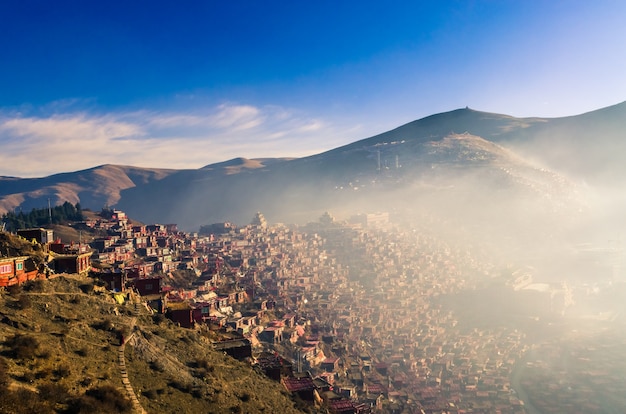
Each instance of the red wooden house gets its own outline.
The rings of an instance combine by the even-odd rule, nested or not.
[[[18,257],[14,257],[0,258],[0,287],[10,286],[23,283],[29,280],[37,279],[38,271],[28,256],[20,256]]]

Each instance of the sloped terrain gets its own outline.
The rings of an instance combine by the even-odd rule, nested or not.
[[[28,180],[0,176],[0,211],[46,206],[48,197],[54,203],[80,201],[83,208],[98,210],[106,204],[120,208],[139,220],[148,223],[177,223],[182,230],[195,231],[202,225],[225,221],[246,224],[257,211],[262,211],[270,222],[304,223],[315,219],[325,211],[331,211],[337,216],[348,216],[355,213],[382,211],[411,211],[415,206],[448,212],[453,216],[464,216],[469,210],[489,219],[493,209],[507,221],[517,221],[521,209],[522,220],[552,222],[554,212],[567,210],[581,211],[587,208],[579,187],[584,186],[592,196],[613,198],[598,208],[613,206],[611,211],[592,212],[589,227],[611,226],[598,220],[614,221],[626,200],[615,200],[626,172],[623,161],[626,154],[626,147],[622,138],[626,117],[626,102],[585,114],[562,118],[518,118],[464,108],[426,117],[381,134],[313,156],[295,159],[235,159],[192,170],[162,170],[106,165],[87,170]],[[452,205],[469,205],[474,209],[448,210]],[[541,217],[541,211],[548,212],[548,217]],[[500,226],[492,220],[489,225]]]
[[[138,304],[131,302],[119,306],[108,293],[101,292],[91,279],[67,275],[46,281],[35,281],[0,294],[0,413],[133,412],[133,407],[122,381],[125,371],[142,408],[149,413],[199,412],[223,413],[244,412],[276,412],[295,413],[294,403],[279,384],[264,377],[245,364],[212,350],[209,340],[200,333],[177,327],[164,318],[152,315]],[[124,372],[120,366],[120,349],[126,359]],[[122,336],[128,341],[120,348]]]
[[[163,179],[177,170],[139,168],[135,167],[112,165],[103,165],[89,169],[75,172],[63,173],[41,178],[23,179],[12,177],[0,177],[0,212],[11,211],[18,207],[25,211],[29,211],[33,208],[42,208],[48,205],[48,200],[54,205],[62,204],[66,201],[75,204],[79,202],[85,206],[98,210],[107,205],[114,205],[119,201],[121,190]]]

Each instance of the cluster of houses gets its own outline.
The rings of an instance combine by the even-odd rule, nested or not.
[[[46,255],[50,260],[38,259],[28,256],[14,256],[7,254],[0,257],[0,287],[7,287],[21,284],[27,281],[37,279],[49,277],[52,273],[70,273],[87,274],[91,268],[91,253],[88,245],[67,246],[59,241],[53,239],[53,230],[39,228],[37,229],[23,229],[17,231],[17,236],[25,240],[38,244],[41,248],[41,253]]]
[[[310,329],[331,346],[331,358],[319,367],[333,373],[334,386],[339,389],[353,388],[356,395],[369,397],[384,396],[383,406],[390,411],[413,410],[426,413],[464,413],[475,412],[524,413],[526,409],[510,385],[510,376],[514,366],[527,349],[522,333],[513,329],[469,329],[460,326],[457,318],[433,299],[470,289],[494,271],[493,265],[479,261],[467,251],[460,251],[425,233],[396,227],[362,228],[341,224],[330,223],[315,230],[325,241],[326,254],[350,265],[348,278],[338,285],[324,282],[307,303],[307,317],[314,321]]]
[[[269,225],[259,212],[248,226],[238,227],[228,223],[212,225],[212,234],[189,234],[178,231],[175,225],[131,225],[123,212],[116,210],[110,219],[85,223],[91,227],[106,231],[108,236],[94,239],[90,245],[50,246],[61,271],[90,272],[111,290],[121,292],[133,288],[154,311],[162,313],[179,325],[187,328],[204,327],[229,333],[229,339],[215,343],[215,348],[239,359],[250,361],[269,377],[281,382],[289,392],[332,413],[403,412],[428,413],[526,413],[523,406],[508,382],[514,365],[525,350],[522,333],[503,329],[462,331],[453,315],[434,304],[431,298],[460,291],[473,283],[471,275],[489,273],[491,267],[426,235],[389,226],[388,215],[361,216],[352,223],[336,223],[329,214],[302,228],[283,225]]]

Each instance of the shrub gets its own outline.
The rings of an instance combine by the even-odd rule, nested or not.
[[[114,323],[109,319],[105,319],[103,320],[92,324],[92,328],[105,331],[112,331],[114,327]]]
[[[153,315],[153,322],[156,324],[160,324],[166,320],[166,316],[160,313],[158,313]]]
[[[27,370],[22,375],[18,377],[18,380],[25,383],[31,383],[35,380],[36,376],[36,374],[31,371]]]
[[[56,412],[50,407],[49,407],[41,400],[39,395],[35,392],[24,388],[21,388],[14,391],[9,391],[0,393],[0,412],[4,413],[21,414],[47,414]]]
[[[8,365],[4,357],[0,357],[0,389],[1,389],[7,386],[9,382],[8,367]]]
[[[8,293],[12,296],[16,296],[22,293],[22,286],[20,285],[11,285],[13,286],[9,286],[6,288]]]
[[[88,354],[88,350],[84,347],[79,349],[78,349],[74,351],[76,355],[83,357],[87,356]]]
[[[46,359],[50,358],[51,354],[51,353],[49,349],[41,349],[37,356],[40,358],[45,360]]]
[[[45,281],[40,279],[30,281],[25,284],[24,283],[23,289],[30,292],[43,292],[44,290],[44,285]]]
[[[198,387],[194,387],[191,392],[191,394],[194,398],[198,399],[202,399],[204,396],[203,390],[202,389]]]
[[[84,387],[86,387],[92,384],[93,381],[91,377],[85,377],[80,381],[80,385]]]
[[[17,309],[23,310],[28,309],[32,307],[32,302],[29,296],[22,294],[20,294],[17,299],[16,304]]]
[[[202,379],[206,377],[208,373],[207,372],[207,371],[201,368],[200,368],[193,370],[193,373],[194,377]]]
[[[88,294],[92,293],[94,289],[94,284],[92,283],[85,283],[80,285],[79,284],[79,288],[83,293]]]
[[[182,392],[188,393],[192,393],[191,392],[193,388],[191,384],[178,380],[171,380],[168,385],[171,387],[176,389]]]
[[[165,370],[165,368],[162,362],[158,360],[152,360],[154,361],[150,361],[150,368],[158,372],[164,372]]]
[[[18,359],[33,359],[37,354],[39,347],[39,343],[37,339],[32,336],[19,334],[15,334],[15,335],[9,338],[4,344],[9,348],[8,351],[9,356]]]
[[[49,377],[53,374],[53,369],[50,367],[44,367],[35,374],[35,378],[38,379],[45,379]]]
[[[68,377],[71,373],[71,366],[66,362],[60,364],[55,368],[54,373],[56,377],[63,378]]]
[[[57,383],[48,383],[41,384],[38,388],[39,394],[41,399],[45,400],[54,404],[58,404],[65,403],[70,397],[69,391],[67,387],[61,384]]]
[[[87,390],[85,394],[72,402],[66,412],[73,413],[128,413],[132,411],[132,403],[116,388],[109,385],[104,385]]]
[[[153,389],[148,389],[150,390],[144,390],[142,393],[142,395],[149,399],[153,400],[157,398],[157,391]]]
[[[204,358],[198,358],[193,364],[195,367],[203,369],[209,372],[213,372],[214,370],[214,366],[210,363],[208,359]]]

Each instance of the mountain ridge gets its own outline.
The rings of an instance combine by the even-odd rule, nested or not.
[[[504,163],[512,163],[513,158],[504,161],[494,155],[502,148],[528,164],[523,173],[536,177],[525,181],[537,180],[538,170],[548,171],[539,187],[545,188],[540,198],[550,198],[550,188],[558,182],[603,182],[611,174],[626,177],[622,160],[626,155],[626,142],[620,139],[626,129],[626,101],[613,106],[569,117],[551,118],[530,117],[524,118],[463,108],[428,116],[371,137],[303,158],[236,158],[195,169],[176,170],[113,165],[108,164],[72,173],[63,173],[37,179],[0,178],[0,211],[44,207],[49,199],[55,203],[80,202],[83,208],[98,209],[104,205],[117,206],[142,221],[180,223],[184,229],[197,228],[201,225],[221,221],[243,222],[250,219],[256,211],[265,211],[268,219],[277,221],[314,219],[322,211],[361,204],[361,212],[384,208],[392,210],[400,206],[383,197],[408,200],[409,196],[425,198],[418,183],[450,181],[444,187],[468,185],[460,178],[474,176],[477,163],[457,151],[484,152]],[[463,134],[485,140],[481,143],[472,137],[473,148],[454,147],[448,155],[451,161],[443,166],[436,158],[443,154],[433,150],[433,144]],[[486,191],[497,182],[504,184],[501,166],[483,162],[482,179],[471,183]],[[486,149],[486,142],[497,145]],[[516,194],[513,185],[509,193]]]

